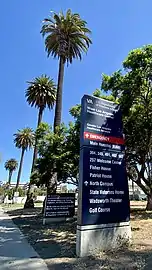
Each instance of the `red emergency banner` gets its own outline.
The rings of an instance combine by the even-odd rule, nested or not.
[[[123,138],[111,137],[106,136],[98,134],[88,132],[84,132],[84,139],[99,141],[104,142],[116,144],[124,145],[124,143],[125,143]]]

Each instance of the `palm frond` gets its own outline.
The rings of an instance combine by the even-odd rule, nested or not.
[[[16,159],[12,158],[8,160],[4,163],[6,164],[4,165],[6,170],[13,171],[17,169],[18,165],[18,163]]]
[[[19,131],[13,135],[14,137],[14,141],[15,145],[17,148],[21,148],[27,150],[29,147],[29,149],[33,147],[34,145],[35,140],[35,136],[33,130],[30,128],[28,127],[21,130],[17,130]]]
[[[76,58],[82,59],[82,53],[84,52],[86,53],[89,47],[92,42],[89,36],[91,33],[90,29],[87,28],[87,22],[81,19],[80,15],[76,13],[72,13],[72,12],[69,8],[64,16],[63,11],[58,14],[53,12],[52,18],[44,19],[42,28],[41,29],[41,33],[44,38],[45,36],[45,45],[48,56],[51,55],[55,58],[57,57],[61,57],[62,55],[63,60],[68,63],[72,63],[73,59]]]
[[[37,108],[45,109],[47,107],[50,109],[52,109],[55,103],[56,97],[56,86],[53,80],[54,79],[51,79],[45,75],[40,76],[42,77],[37,77],[32,81],[27,82],[29,86],[28,87],[25,93],[25,95],[26,99],[29,104],[29,105],[34,106]]]

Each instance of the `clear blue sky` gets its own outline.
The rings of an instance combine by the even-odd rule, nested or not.
[[[125,1],[119,0],[94,0],[80,0],[1,0],[1,10],[0,23],[1,27],[0,34],[1,38],[0,45],[0,89],[1,93],[0,104],[0,124],[1,128],[0,135],[0,152],[2,156],[2,162],[0,165],[0,180],[4,181],[7,177],[7,173],[4,169],[4,162],[8,159],[13,157],[20,160],[20,151],[14,147],[13,140],[13,135],[17,130],[27,126],[35,128],[37,119],[37,111],[27,105],[24,97],[24,93],[26,88],[26,81],[45,73],[53,78],[57,81],[58,65],[57,60],[47,59],[44,47],[44,41],[40,35],[41,21],[48,16],[50,10],[57,12],[61,10],[65,11],[66,9],[71,8],[73,12],[77,12],[88,22],[88,26],[92,31],[92,38],[93,44],[88,53],[81,62],[76,61],[70,66],[66,68],[64,84],[63,111],[63,121],[68,122],[70,118],[69,113],[69,108],[79,102],[84,93],[91,94],[96,88],[100,87],[102,72],[110,74],[112,72],[120,68],[122,61],[131,49],[147,44],[152,43],[152,15],[151,17],[152,4],[152,0],[129,0]],[[22,174],[22,182],[28,181],[31,164],[32,152],[25,154],[24,166]],[[46,111],[43,119],[51,124],[53,120],[53,112]],[[13,177],[13,182],[16,182],[16,172]]]

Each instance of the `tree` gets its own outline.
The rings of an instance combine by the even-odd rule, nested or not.
[[[122,70],[114,72],[111,76],[103,74],[102,89],[111,93],[120,104],[123,113],[124,131],[126,139],[126,151],[127,169],[128,177],[136,183],[145,193],[148,197],[147,208],[148,210],[152,210],[152,45],[148,45],[135,50],[131,51],[128,56],[123,63]]]
[[[48,125],[44,123],[42,123],[37,130],[36,134],[38,139],[38,149],[39,157],[36,162],[35,166],[34,171],[31,177],[31,181],[32,185],[33,183],[37,185],[38,186],[46,186],[49,193],[56,192],[57,184],[56,179],[53,178],[54,173],[57,173],[58,177],[58,183],[60,182],[64,182],[66,177],[67,173],[65,166],[66,160],[63,164],[63,160],[65,160],[66,154],[65,150],[66,138],[67,128],[62,124],[59,128],[58,126],[55,134]],[[56,165],[56,167],[54,167],[54,162]]]
[[[56,87],[54,81],[45,75],[40,76],[42,77],[37,77],[32,81],[28,82],[28,86],[29,85],[26,91],[25,96],[29,105],[31,105],[31,107],[35,106],[39,111],[38,114],[38,118],[37,127],[38,127],[42,120],[42,116],[45,109],[46,108],[53,109],[54,103],[55,105],[56,95]],[[34,149],[32,166],[31,173],[33,170],[35,161],[37,157],[37,142],[35,139],[35,144]]]
[[[39,157],[36,162],[34,171],[31,177],[31,183],[35,184],[39,187],[40,186],[46,186],[49,192],[55,192],[58,184],[59,185],[62,183],[68,183],[78,186],[79,158],[79,153],[80,143],[79,141],[80,123],[78,123],[77,120],[73,123],[69,123],[68,127],[62,124],[59,128],[58,126],[56,133],[54,133],[48,124],[42,123],[37,130],[36,133],[38,141],[38,149]],[[52,175],[57,172],[57,176],[58,181],[53,181]],[[71,114],[77,115],[76,114],[77,107],[71,109]],[[56,168],[53,167],[54,162],[56,164]],[[78,109],[80,112],[80,105]]]
[[[5,188],[2,186],[0,186],[0,196],[3,196],[5,193]]]
[[[27,150],[32,148],[34,144],[35,138],[33,130],[30,128],[28,127],[21,130],[18,130],[18,132],[14,134],[14,142],[16,147],[20,149],[21,149],[21,157],[19,167],[17,178],[16,189],[17,191],[18,186],[19,186],[21,174],[23,163],[24,155]]]
[[[63,83],[64,73],[64,69],[65,63],[69,64],[73,63],[71,62],[76,58],[82,60],[82,52],[87,52],[90,45],[92,43],[90,38],[87,36],[92,32],[85,26],[87,25],[86,21],[82,20],[79,14],[74,13],[73,14],[69,8],[65,15],[61,12],[58,14],[54,12],[52,17],[44,19],[44,23],[41,30],[42,36],[46,37],[45,42],[45,47],[49,58],[51,54],[54,58],[58,57],[59,61],[59,71],[58,75],[57,94],[55,110],[54,127],[54,131],[56,131],[56,127],[61,124],[62,102]]]
[[[12,159],[7,160],[5,163],[5,169],[8,170],[9,174],[8,181],[8,185],[10,186],[12,175],[14,170],[15,171],[17,169],[18,165],[17,159],[16,161],[13,157]]]

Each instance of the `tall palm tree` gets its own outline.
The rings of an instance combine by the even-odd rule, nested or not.
[[[38,118],[37,127],[38,127],[42,120],[42,116],[44,111],[46,107],[52,110],[55,103],[56,97],[56,87],[54,81],[45,75],[40,76],[42,77],[37,77],[32,81],[28,82],[28,86],[29,85],[25,93],[25,96],[28,103],[31,107],[35,106],[38,110]],[[37,140],[35,140],[35,144],[34,149],[32,167],[31,172],[33,172],[35,161],[37,157]]]
[[[8,160],[5,162],[5,169],[8,170],[9,174],[8,179],[8,185],[10,185],[13,172],[14,171],[17,169],[18,165],[18,163],[16,159],[13,158]]]
[[[21,157],[19,167],[17,178],[16,189],[17,191],[18,186],[19,186],[21,174],[23,163],[24,155],[27,150],[33,147],[35,138],[33,130],[30,128],[28,127],[21,130],[18,130],[18,132],[14,134],[14,142],[16,147],[20,149],[21,149]]]
[[[45,45],[48,56],[48,58],[51,54],[54,58],[58,57],[59,61],[58,83],[57,86],[57,95],[55,111],[54,126],[54,132],[56,127],[60,125],[61,121],[62,105],[62,97],[63,87],[64,69],[65,63],[69,64],[73,63],[71,62],[76,58],[82,60],[82,53],[87,51],[91,43],[91,39],[88,37],[91,32],[86,26],[87,22],[81,19],[79,14],[73,13],[68,9],[65,15],[61,12],[59,14],[53,13],[53,15],[49,18],[44,19],[43,24],[41,31],[42,34],[45,39]]]

